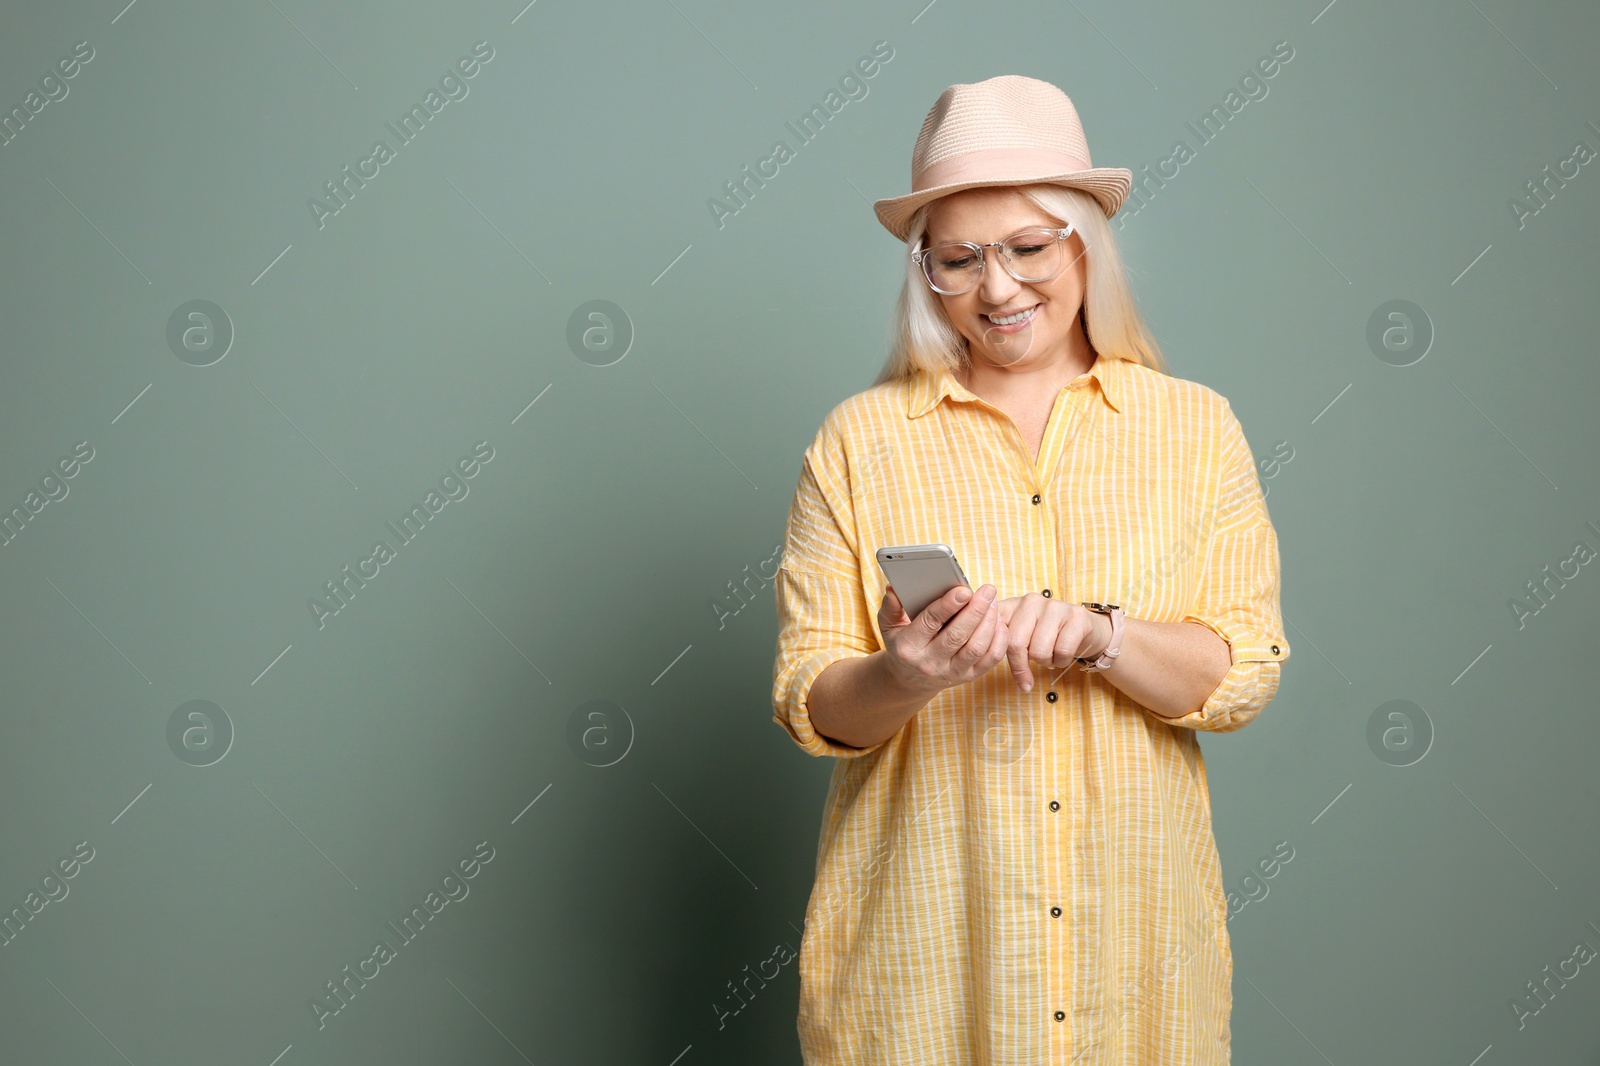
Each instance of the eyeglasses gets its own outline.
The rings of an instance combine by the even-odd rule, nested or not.
[[[985,264],[985,248],[999,248],[1002,264],[1010,275],[1020,282],[1033,283],[1047,281],[1059,272],[1065,259],[1062,249],[1065,239],[1074,232],[1073,225],[1058,229],[1042,228],[1018,233],[1002,241],[981,245],[970,242],[947,243],[921,251],[921,239],[911,254],[912,260],[920,266],[929,285],[937,292],[947,295],[958,295],[969,290],[981,281]]]

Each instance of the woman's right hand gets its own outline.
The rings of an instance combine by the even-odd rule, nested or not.
[[[965,586],[958,586],[928,606],[914,619],[908,617],[892,586],[887,587],[877,615],[886,645],[886,662],[891,674],[911,691],[936,692],[980,678],[1006,657],[1009,637],[1008,627],[995,601],[996,587],[985,583],[975,594]]]

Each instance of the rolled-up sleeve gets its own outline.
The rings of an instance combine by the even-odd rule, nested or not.
[[[867,656],[881,647],[866,602],[853,536],[853,514],[843,453],[831,418],[803,457],[800,479],[789,510],[782,559],[776,578],[775,595],[779,627],[772,688],[773,718],[803,750],[814,756],[857,757],[876,750],[888,741],[861,748],[840,744],[818,733],[810,721],[808,698],[813,683],[828,666],[845,658]]]
[[[1252,722],[1277,694],[1283,664],[1290,656],[1280,609],[1280,563],[1277,538],[1268,513],[1248,443],[1229,403],[1222,401],[1218,446],[1215,450],[1218,480],[1208,546],[1198,557],[1201,562],[1194,603],[1183,621],[1199,623],[1214,631],[1229,645],[1230,666],[1219,684],[1198,709],[1186,715],[1163,719],[1172,726],[1215,732],[1232,732]]]

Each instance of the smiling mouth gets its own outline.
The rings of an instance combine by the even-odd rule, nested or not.
[[[986,313],[983,317],[993,324],[1002,326],[1019,324],[1030,320],[1040,306],[1036,304],[1024,311],[997,317]]]

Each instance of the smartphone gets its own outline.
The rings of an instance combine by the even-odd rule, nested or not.
[[[880,548],[875,553],[881,568],[909,617],[914,619],[929,605],[957,586],[971,587],[951,548],[943,543],[897,546]]]

